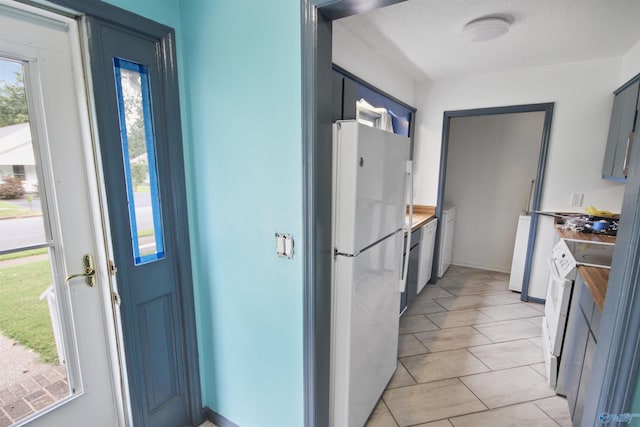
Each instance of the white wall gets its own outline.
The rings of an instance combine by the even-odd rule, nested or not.
[[[622,84],[630,79],[640,72],[640,40],[634,47],[632,47],[622,59],[622,68],[621,77],[619,83]]]
[[[615,58],[492,73],[457,79],[447,79],[418,85],[418,125],[416,129],[416,174],[418,178],[415,200],[417,204],[432,204],[436,202],[442,132],[443,111],[547,102],[555,102],[548,159],[541,203],[541,210],[561,212],[577,210],[569,205],[570,194],[574,192],[584,193],[583,209],[589,205],[616,212],[620,211],[624,190],[624,185],[600,179],[613,100],[612,92],[619,86],[622,58]],[[534,253],[529,296],[545,299],[548,271],[544,262],[552,244],[551,223],[542,219]],[[627,61],[628,67],[632,67],[631,55]]]
[[[536,178],[538,160],[544,123],[544,112],[523,113],[457,118],[451,120],[448,149],[446,185],[444,198],[447,203],[457,207],[453,257],[453,264],[496,271],[510,272],[518,219],[521,212],[528,209],[531,181]]]
[[[411,106],[416,106],[416,81],[398,66],[376,52],[373,47],[361,39],[339,22],[333,22],[333,29],[332,58],[334,63],[374,86]]]
[[[594,61],[564,64],[472,76],[465,78],[444,80],[420,85],[418,89],[418,125],[416,129],[416,167],[419,178],[416,194],[416,204],[436,204],[443,115],[443,111],[547,102],[555,102],[549,152],[541,208],[550,211],[576,211],[568,204],[571,192],[584,193],[584,206],[593,205],[599,208],[619,212],[625,186],[600,179],[613,98],[612,93],[619,83],[621,59],[606,59]]]

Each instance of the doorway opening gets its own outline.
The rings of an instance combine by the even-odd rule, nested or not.
[[[547,103],[444,112],[444,117],[436,215],[440,218],[445,204],[461,204],[463,209],[458,208],[457,225],[472,233],[457,233],[459,239],[473,238],[476,244],[453,244],[459,248],[453,259],[473,267],[508,272],[512,254],[509,249],[514,241],[519,211],[531,213],[538,211],[540,206],[553,112],[553,103]],[[521,285],[521,301],[544,302],[539,298],[529,297],[529,282],[538,226],[538,215],[531,215],[530,225]],[[496,248],[479,256],[464,252],[463,248],[477,248],[477,242],[496,240],[487,238],[503,227],[512,230]],[[495,195],[498,191],[503,194],[499,198],[506,201],[506,206],[497,206]],[[479,219],[476,211],[481,212],[492,211],[493,215],[487,214],[483,221]],[[434,265],[438,265],[440,253],[434,256]],[[474,173],[473,184],[469,184],[469,173]],[[442,230],[438,230],[437,247],[442,236]],[[512,225],[504,225],[511,220]]]

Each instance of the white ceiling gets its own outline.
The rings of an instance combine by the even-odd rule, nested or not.
[[[410,0],[368,13],[339,20],[334,24],[342,25],[372,46],[378,53],[396,63],[417,81],[431,80],[504,70],[622,56],[640,40],[640,0]],[[508,33],[500,38],[484,42],[465,41],[460,35],[461,28],[468,22],[479,17],[497,14],[509,14],[516,18]]]

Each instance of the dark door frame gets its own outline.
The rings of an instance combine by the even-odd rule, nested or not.
[[[184,343],[185,348],[183,349],[186,368],[186,385],[189,416],[192,422],[198,425],[205,417],[205,412],[202,406],[196,330],[194,294],[190,252],[188,223],[179,219],[186,210],[186,188],[184,184],[185,174],[182,147],[182,135],[180,117],[173,123],[168,123],[166,129],[172,140],[180,142],[169,146],[170,156],[173,162],[171,170],[173,179],[171,190],[175,202],[172,208],[178,220],[172,224],[177,235],[186,236],[177,243],[180,247],[176,251],[179,255],[177,275],[180,281],[178,296],[183,312],[181,322],[183,327]],[[118,7],[98,0],[47,0],[54,5],[51,9],[55,12],[77,18],[84,15],[115,23],[119,27],[133,28],[137,32],[162,41],[162,55],[165,62],[161,64],[166,73],[165,86],[167,104],[179,105],[175,33],[174,29]],[[36,1],[28,0],[15,0],[42,8],[47,8]],[[61,10],[56,9],[55,6],[61,6]],[[131,398],[127,405],[133,401]]]
[[[446,180],[446,173],[451,119],[456,118],[486,116],[491,115],[536,112],[545,112],[538,162],[537,172],[531,208],[532,212],[539,211],[545,172],[553,114],[554,103],[541,103],[539,104],[532,104],[450,111],[444,112],[439,175],[436,210],[436,217],[441,218],[443,209]],[[538,226],[538,215],[532,213],[525,264],[521,300],[544,303],[544,299],[534,298],[528,296],[531,268],[531,263],[533,256]],[[437,267],[440,254],[436,250],[434,257],[432,280],[437,280]],[[439,224],[436,236],[436,248],[439,248],[443,228]]]
[[[331,20],[370,11],[405,0],[301,0],[302,16],[301,52],[302,58],[303,200],[303,216],[305,237],[303,266],[304,272],[304,376],[305,426],[328,426],[329,408],[330,287],[331,247],[329,238],[331,229],[330,189],[331,181]],[[628,410],[635,392],[639,358],[635,350],[640,347],[640,292],[635,292],[635,284],[640,278],[640,201],[631,194],[625,194],[620,228],[628,237],[619,236],[618,245],[626,247],[616,251],[601,328],[612,333],[598,348],[582,425],[586,427],[592,425],[601,413],[620,413]],[[630,170],[640,168],[640,150],[634,147]]]

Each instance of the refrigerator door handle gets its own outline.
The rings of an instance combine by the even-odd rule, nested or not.
[[[401,253],[401,265],[404,256],[404,265],[402,271],[402,276],[399,283],[399,291],[404,292],[406,288],[409,260],[410,256],[409,256],[411,244],[411,232],[413,220],[413,172],[412,161],[408,160],[406,163],[406,181],[405,185],[406,193],[405,192],[406,201],[409,207],[408,218],[405,223],[403,230],[406,236],[405,243],[405,247],[403,253]]]

